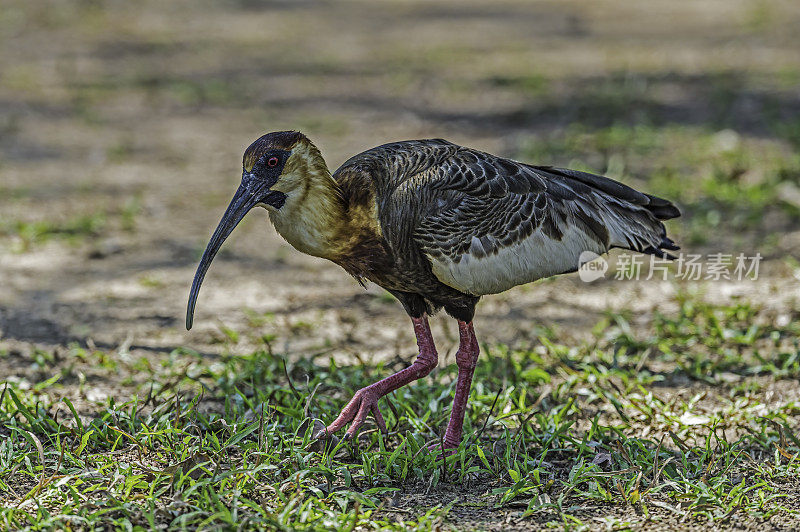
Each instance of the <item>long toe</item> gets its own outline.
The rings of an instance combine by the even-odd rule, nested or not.
[[[374,417],[380,431],[384,434],[388,434],[388,430],[384,419],[376,403],[375,405],[372,406],[371,411]]]
[[[335,433],[342,429],[346,424],[353,420],[357,413],[360,405],[360,399],[357,394],[344,408],[339,415],[331,424],[327,426],[324,432],[324,436]]]
[[[375,416],[377,425],[381,431],[386,432],[386,424],[377,406],[377,402],[380,398],[378,394],[368,388],[364,388],[357,392],[344,408],[336,419],[328,426],[324,430],[317,433],[317,438],[324,438],[337,432],[350,422],[352,423],[345,436],[345,439],[350,439],[355,435],[363,424],[370,412]]]
[[[355,436],[358,432],[365,421],[372,408],[373,405],[368,403],[367,401],[362,400],[360,408],[352,423],[350,427],[347,431],[345,435],[346,438],[349,439]]]

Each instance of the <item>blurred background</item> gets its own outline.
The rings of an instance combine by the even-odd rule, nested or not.
[[[183,330],[185,304],[197,259],[240,179],[242,149],[268,130],[300,129],[320,147],[332,169],[357,152],[392,140],[438,137],[519,160],[597,171],[677,202],[685,214],[668,227],[686,252],[762,254],[759,280],[742,282],[600,281],[587,286],[574,275],[519,288],[483,301],[476,325],[482,341],[529,346],[543,329],[556,330],[564,343],[587,335],[607,310],[629,311],[633,325],[647,323],[655,312],[677,307],[675,294],[689,291],[714,300],[744,299],[763,309],[759,319],[784,323],[797,318],[800,235],[800,56],[797,43],[800,4],[789,0],[676,0],[668,2],[386,1],[54,1],[4,0],[0,16],[0,347],[0,365],[23,380],[35,356],[65,357],[82,347],[154,358],[184,346],[205,355],[244,351],[266,338],[294,357],[322,351],[347,359],[413,354],[413,335],[401,307],[374,285],[365,291],[335,265],[297,253],[275,235],[263,210],[249,214],[214,263],[200,296],[193,332]],[[136,377],[103,373],[94,382],[98,397],[130,394]],[[445,352],[458,338],[453,324],[439,318],[434,326]]]

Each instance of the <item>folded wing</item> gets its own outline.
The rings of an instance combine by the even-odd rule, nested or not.
[[[393,182],[395,188],[383,208],[384,231],[391,242],[417,245],[430,262],[433,273],[443,283],[468,294],[481,295],[501,292],[513,286],[578,269],[581,252],[588,251],[600,254],[616,247],[667,257],[665,250],[678,249],[667,236],[662,221],[681,215],[669,201],[642,193],[613,180],[592,174],[558,168],[527,165],[465,148],[453,151],[454,145],[447,143],[445,156],[432,165],[421,166],[421,171],[407,173]]]

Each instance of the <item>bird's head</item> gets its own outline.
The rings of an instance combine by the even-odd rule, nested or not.
[[[266,208],[271,214],[286,211],[291,211],[306,198],[309,186],[310,176],[327,173],[327,168],[317,148],[302,133],[294,131],[271,132],[255,140],[244,152],[242,181],[212,236],[197,268],[190,294],[186,318],[186,328],[191,329],[196,300],[204,277],[212,261],[225,240],[249,211],[258,206]]]

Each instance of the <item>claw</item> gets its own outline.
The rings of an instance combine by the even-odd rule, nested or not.
[[[382,432],[386,433],[387,431],[385,422],[377,406],[377,402],[380,398],[379,394],[369,387],[358,391],[343,409],[340,414],[324,431],[319,433],[321,437],[328,437],[342,428],[348,423],[352,424],[345,434],[344,439],[349,440],[355,436],[365,421],[370,412],[372,413],[376,420],[378,427]]]

